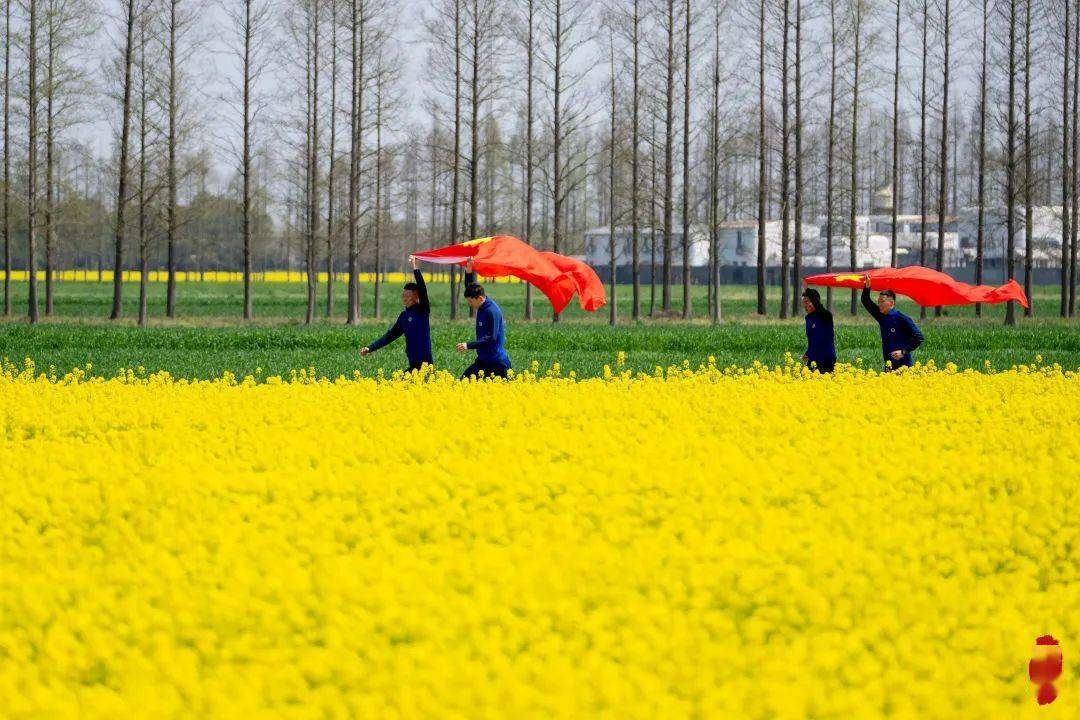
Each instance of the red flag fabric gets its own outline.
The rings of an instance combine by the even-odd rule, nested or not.
[[[547,258],[560,270],[568,274],[575,281],[579,303],[582,309],[589,312],[594,312],[606,304],[606,294],[604,286],[597,274],[588,264],[574,258],[547,251],[542,251],[541,255]]]
[[[857,272],[826,273],[807,277],[804,282],[809,285],[855,288],[863,288],[863,277],[870,277],[872,291],[892,290],[910,298],[922,306],[948,306],[981,303],[990,304],[1016,301],[1026,308],[1030,304],[1021,286],[1013,279],[998,288],[982,285],[977,286],[957,281],[945,274],[922,266],[909,266],[901,268],[880,268]]]
[[[553,253],[542,253],[513,236],[494,236],[471,240],[459,244],[412,253],[415,257],[433,263],[462,265],[471,257],[476,273],[486,277],[499,277],[512,276],[523,280],[538,288],[550,301],[555,312],[562,312],[580,287],[585,287],[590,294],[590,304],[595,304],[594,291],[591,284],[586,281],[582,286],[574,274],[584,276],[584,270],[576,265],[573,273],[564,270],[552,260]],[[579,262],[564,256],[556,256],[564,266]],[[583,294],[581,302],[584,308],[586,300]],[[579,263],[591,273],[587,265]]]

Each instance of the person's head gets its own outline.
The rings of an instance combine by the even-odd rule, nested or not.
[[[402,300],[404,307],[409,308],[419,302],[419,288],[417,284],[413,282],[409,282],[404,285],[402,293]]]
[[[477,309],[483,304],[486,299],[486,294],[482,285],[475,283],[467,285],[463,294],[469,306],[473,309]]]
[[[880,311],[883,313],[887,313],[896,305],[896,295],[894,291],[889,289],[880,292],[877,299],[877,303]]]
[[[804,308],[807,314],[809,314],[821,309],[822,305],[819,291],[812,288],[806,288],[804,291],[802,296]]]

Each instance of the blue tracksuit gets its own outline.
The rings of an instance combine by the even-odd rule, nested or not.
[[[387,345],[403,335],[405,336],[406,352],[410,370],[419,369],[423,363],[433,365],[429,322],[430,314],[430,304],[425,283],[421,271],[418,269],[413,271],[418,288],[419,301],[401,312],[394,324],[386,333],[368,346],[370,351],[375,351]]]
[[[467,343],[468,349],[475,350],[477,354],[476,361],[463,373],[462,378],[476,375],[482,370],[486,376],[505,376],[511,367],[511,361],[505,349],[505,325],[501,309],[491,298],[486,298],[475,314],[476,340]],[[465,277],[466,286],[475,282],[475,274],[467,273]]]
[[[900,367],[913,365],[911,353],[924,342],[924,336],[910,317],[900,312],[894,307],[887,313],[883,313],[871,299],[869,289],[864,287],[861,298],[862,304],[879,324],[882,343],[883,356],[886,370],[892,370]],[[898,362],[889,356],[897,349],[904,354]]]
[[[808,365],[816,367],[820,372],[833,372],[836,360],[836,352],[834,334],[833,316],[826,308],[820,308],[805,316],[805,327],[807,339],[807,348],[805,353]]]

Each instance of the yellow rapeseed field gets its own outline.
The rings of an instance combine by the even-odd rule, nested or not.
[[[449,378],[317,379],[307,370],[290,377],[189,382],[135,371],[109,381],[8,367],[0,378],[0,713],[7,717],[581,718],[1063,718],[1080,716],[1080,535],[1080,374],[1039,366],[984,373],[932,367],[889,376],[847,368],[833,377],[809,377],[793,367],[735,370],[674,368],[634,378],[615,367],[603,377],[581,380],[530,371],[510,382],[458,383]],[[1037,635],[1058,637],[1066,658],[1055,704],[1037,707],[1026,667]]]

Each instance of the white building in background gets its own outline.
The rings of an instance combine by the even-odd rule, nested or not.
[[[1061,206],[1032,206],[1032,246],[1033,266],[1037,268],[1060,267],[1062,216]],[[1005,206],[987,206],[984,212],[984,269],[1003,268],[1006,264],[1007,217]],[[978,230],[978,207],[966,207],[961,209],[959,226],[960,244],[966,260],[969,264],[975,261]],[[1020,204],[1016,209],[1014,244],[1014,256],[1018,267],[1022,267],[1026,249],[1025,208]]]
[[[887,267],[891,264],[892,224],[891,214],[856,215],[856,257],[858,268]],[[932,267],[936,262],[938,231],[938,216],[897,215],[897,266],[918,264],[920,259],[921,229],[925,223],[927,245],[926,264]],[[833,267],[842,267],[850,265],[850,243],[849,222],[846,218],[833,220]],[[956,216],[945,216],[944,265],[950,267],[962,265],[964,261],[960,246]],[[824,257],[824,239],[826,235],[826,224],[824,217],[819,218],[821,253]]]
[[[753,220],[741,221],[727,221],[720,224],[718,241],[722,266],[736,267],[754,267],[757,263],[757,222]],[[607,266],[610,262],[610,231],[607,225],[588,230],[584,235],[585,261],[594,266]],[[691,228],[690,267],[707,267],[709,259],[709,238],[707,226],[694,224]],[[780,266],[782,222],[769,220],[765,225],[766,266]],[[630,226],[615,226],[616,262],[619,267],[632,265],[632,231]],[[639,262],[643,265],[651,263],[652,241],[649,227],[639,227]],[[678,267],[682,265],[682,229],[680,223],[673,230],[672,264]],[[804,222],[802,230],[806,249],[818,244],[818,227]],[[662,260],[663,238],[658,231],[656,241],[656,256],[658,265]],[[817,259],[807,249],[804,253],[804,265],[813,266]],[[791,223],[791,232],[794,237],[794,223]],[[819,263],[824,266],[824,254]]]

